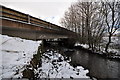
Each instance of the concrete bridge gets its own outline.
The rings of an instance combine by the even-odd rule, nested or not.
[[[2,31],[3,32],[0,32],[1,34],[5,34],[6,35],[18,37],[26,39],[34,40],[49,39],[74,39],[76,37],[76,33],[73,32],[59,26],[51,23],[49,22],[44,21],[40,19],[29,15],[15,10],[8,8],[4,6],[1,6],[0,9],[0,27]]]

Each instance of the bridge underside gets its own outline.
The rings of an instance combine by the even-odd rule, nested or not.
[[[24,39],[35,40],[48,39],[61,38],[69,38],[66,36],[60,35],[48,33],[45,33],[38,31],[26,29],[10,28],[8,27],[3,27],[2,29],[2,33],[0,34],[7,35],[15,37],[19,37]]]
[[[47,39],[62,38],[69,38],[71,37],[67,34],[64,33],[66,32],[54,31],[56,30],[51,30],[44,28],[43,28],[39,26],[32,25],[30,24],[24,23],[13,21],[8,20],[4,19],[2,19],[2,24],[0,24],[0,25],[2,29],[1,35],[2,34],[7,35],[15,37],[18,37],[31,40],[36,40]]]

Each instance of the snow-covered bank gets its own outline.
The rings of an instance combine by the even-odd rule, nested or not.
[[[110,55],[109,55],[105,57],[114,58],[120,59],[120,49],[116,49],[116,46],[114,46],[115,43],[111,45],[113,46],[112,48],[110,44],[110,49],[109,47],[108,52],[110,52]],[[75,46],[80,46],[85,49],[88,50],[90,50],[92,52],[91,48],[88,48],[90,47],[86,44],[84,44],[76,43]],[[93,53],[98,53],[96,54],[104,55],[105,51],[105,46],[100,46],[102,47],[100,49],[102,50],[98,51],[94,51]],[[120,45],[120,43],[117,42],[118,46],[117,44],[118,48]],[[103,44],[105,45],[105,43]]]
[[[87,78],[88,80],[90,79],[86,74],[90,71],[86,70],[83,70],[85,69],[81,66],[77,66],[76,68],[72,67],[69,63],[71,60],[72,59],[66,60],[65,60],[63,56],[60,54],[56,52],[52,51],[47,50],[49,51],[47,52],[45,52],[42,57],[42,67],[38,68],[39,69],[35,72],[39,74],[38,77],[39,78],[70,78],[68,79],[72,78],[70,79],[79,78]]]
[[[77,42],[74,46],[82,46],[84,48],[88,49],[90,47],[86,44],[81,44]]]
[[[1,44],[0,42],[1,51],[0,55],[1,55],[0,65],[1,63],[0,70],[3,70],[0,73],[0,77],[3,78],[8,78],[17,77],[21,75],[21,71],[24,66],[29,63],[31,59],[33,56],[33,54],[36,54],[38,49],[38,47],[41,42],[42,41],[37,41],[27,40],[15,37],[10,37],[5,35],[1,35],[0,33],[0,39],[2,39]],[[18,75],[15,75],[16,74]]]
[[[4,35],[0,35],[0,37],[2,40],[0,44],[1,49],[1,53],[0,68],[1,72],[0,73],[0,79],[3,78],[17,78],[22,77],[22,71],[24,70],[25,66],[25,65],[29,64],[30,60],[33,58],[33,54],[36,54],[38,49],[38,47],[41,42],[42,41],[37,41],[27,40],[15,37],[11,37]],[[55,53],[51,51],[49,52],[48,50],[48,53],[45,53],[42,58],[42,67],[38,68],[36,72],[37,74],[40,70],[39,76],[37,77],[42,78],[48,77],[51,78],[89,78],[89,77],[85,75],[90,71],[84,69],[82,66],[77,66],[76,68],[72,67],[69,63],[70,60],[66,61],[65,61],[63,56],[56,52],[57,53]],[[62,61],[61,62],[57,61],[61,58]],[[46,56],[48,57],[45,57]]]

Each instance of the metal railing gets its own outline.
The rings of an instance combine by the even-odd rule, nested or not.
[[[46,21],[44,21],[38,18],[36,18],[28,14],[23,13],[12,9],[8,8],[4,6],[0,6],[0,17],[11,20],[20,22],[28,24],[34,25],[38,27],[41,27],[47,29],[45,28],[56,31],[57,33],[59,31],[60,34],[65,34],[73,36],[71,35],[75,34],[77,34],[73,32],[59,26]]]
[[[0,8],[1,8],[0,11],[1,14],[0,15],[1,17],[15,20],[25,22],[29,24],[39,25],[41,27],[46,28],[54,30],[58,30],[57,31],[62,29],[60,27],[56,25],[42,20],[38,18],[36,18],[32,16],[31,16],[28,14],[23,13],[9,8],[2,6]],[[43,26],[44,26],[45,27],[43,27]]]

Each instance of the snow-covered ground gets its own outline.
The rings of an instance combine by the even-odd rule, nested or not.
[[[86,44],[81,44],[78,42],[73,46],[82,46],[84,48],[88,49],[90,47]]]
[[[115,37],[115,36],[111,38],[112,43],[110,45],[108,51],[109,49],[109,53],[110,51],[118,54],[119,56],[120,54],[120,37]],[[104,43],[103,42],[104,47],[105,45],[108,41],[109,40],[108,37],[103,37]]]
[[[1,50],[0,55],[1,58],[0,63],[0,79],[3,78],[15,78],[22,77],[22,71],[24,70],[25,66],[26,65],[31,63],[29,63],[32,58],[33,58],[33,54],[36,54],[38,49],[38,47],[41,42],[42,41],[37,41],[27,40],[15,37],[11,37],[4,35],[0,35],[1,40],[2,39],[0,47]],[[40,67],[35,71],[36,73],[40,72],[38,77],[41,78],[72,78],[87,78],[89,79],[88,75],[87,77],[86,74],[90,71],[84,69],[82,66],[77,66],[76,68],[72,67],[69,63],[70,60],[66,61],[65,61],[63,56],[61,54],[55,53],[54,54],[51,50],[50,53],[48,50],[48,53],[44,53],[42,59],[42,67]],[[57,61],[61,58],[62,61]],[[47,58],[44,56],[48,56]]]
[[[71,59],[67,60],[63,59],[65,58],[60,54],[56,52],[51,51],[47,51],[49,52],[44,53],[42,59],[42,67],[38,68],[39,69],[35,72],[38,73],[39,73],[38,78],[88,78],[88,80],[91,79],[87,76],[85,75],[90,71],[86,70],[83,70],[85,69],[81,66],[77,66],[76,68],[72,67],[69,63]]]
[[[120,37],[116,37],[114,35],[111,39],[112,42],[109,46],[109,47],[108,51],[114,53],[115,53],[114,56],[116,58],[120,58],[119,55],[120,57]],[[96,53],[102,54],[103,54],[103,53],[105,50],[106,43],[107,43],[109,39],[107,38],[109,37],[103,37],[103,43],[101,43],[102,47],[101,45],[101,51],[100,51]],[[77,46],[82,46],[84,48],[89,49],[89,46],[86,44],[81,44],[78,42],[74,45]]]
[[[115,44],[120,44],[120,40],[119,37],[115,37],[115,36],[111,38],[112,43]],[[107,37],[103,37],[103,40],[106,42],[108,42],[109,38]]]
[[[0,69],[1,70],[0,73],[0,77],[3,78],[9,78],[16,77],[20,75],[21,75],[21,72],[25,65],[28,64],[33,56],[33,54],[36,54],[38,49],[38,47],[41,42],[42,41],[37,41],[27,40],[15,37],[10,37],[5,35],[1,35],[0,33],[0,39],[2,39],[2,40],[0,44],[1,49],[0,56],[1,57],[0,64],[1,64]],[[15,75],[18,73],[19,75]]]

